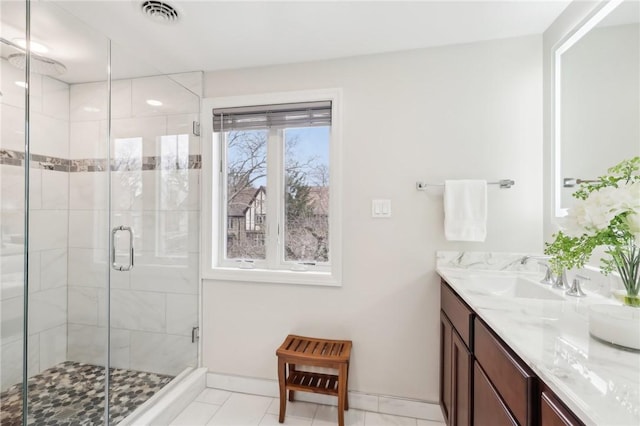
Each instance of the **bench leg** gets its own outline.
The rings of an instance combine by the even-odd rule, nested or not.
[[[289,375],[296,371],[296,365],[290,363],[289,366]],[[294,401],[294,392],[293,390],[289,390],[289,401],[292,402]]]
[[[347,398],[347,367],[346,363],[339,365],[338,392],[338,420],[339,426],[344,426],[344,413],[346,408]]]
[[[279,419],[279,423],[283,423],[285,418],[286,406],[286,379],[285,375],[286,365],[284,359],[278,358],[278,374],[279,384],[280,398]]]
[[[348,388],[349,368],[349,363],[347,363],[346,368],[345,388],[346,389],[345,394],[345,410],[349,411],[348,392]]]

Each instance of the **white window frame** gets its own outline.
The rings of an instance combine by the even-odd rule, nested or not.
[[[342,286],[342,230],[341,226],[342,210],[342,192],[341,89],[325,89],[214,98],[203,98],[202,119],[202,169],[201,192],[202,205],[201,234],[201,264],[202,278],[213,280],[275,283],[335,286]],[[224,251],[223,246],[226,242],[227,220],[221,200],[221,194],[224,190],[220,171],[224,163],[220,146],[221,142],[218,134],[213,133],[212,112],[213,108],[226,108],[259,105],[310,102],[317,101],[332,101],[332,121],[330,133],[329,222],[329,243],[330,265],[311,270],[302,266],[292,269],[291,262],[280,263],[279,257],[267,252],[267,257],[274,261],[270,264],[261,261],[243,265],[236,262],[229,262],[222,259]],[[282,206],[276,206],[277,215],[282,215]],[[267,185],[272,186],[269,182],[275,176],[269,175]],[[267,215],[271,213],[270,205],[275,203],[269,203]],[[282,182],[273,182],[275,186]]]

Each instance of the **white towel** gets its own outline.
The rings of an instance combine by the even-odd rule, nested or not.
[[[445,180],[444,201],[445,225],[445,235],[447,240],[454,241],[470,241],[481,242],[485,241],[486,235],[487,209],[487,182],[483,180]]]

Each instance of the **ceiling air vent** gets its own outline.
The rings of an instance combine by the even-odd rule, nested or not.
[[[179,18],[179,14],[175,7],[166,2],[157,0],[147,0],[141,3],[141,11],[151,19],[157,22],[168,23],[173,23],[177,22]]]

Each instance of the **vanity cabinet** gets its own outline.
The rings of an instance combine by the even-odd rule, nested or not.
[[[542,388],[543,389],[540,395],[541,426],[584,426],[584,424],[578,419],[573,414],[557,397],[551,390]]]
[[[456,293],[443,279],[441,285],[440,338],[440,402],[446,425],[451,426],[585,426],[544,383]]]
[[[472,399],[472,376],[473,357],[469,346],[471,339],[473,312],[444,282],[441,289],[440,333],[440,366],[440,402],[447,426],[470,426],[472,409],[471,405]]]
[[[474,361],[473,392],[474,408],[473,415],[474,425],[501,426],[515,426],[518,424],[482,369],[478,363]]]
[[[476,359],[476,367],[482,373],[487,382],[486,386],[491,388],[491,393],[496,396],[507,411],[506,415],[512,423],[504,424],[518,424],[524,426],[532,426],[536,424],[537,411],[537,376],[521,361],[510,350],[489,328],[483,321],[476,317],[474,323],[474,355]],[[488,409],[477,403],[474,407],[475,425],[492,425],[496,422],[485,422],[482,413]],[[478,394],[474,389],[474,396]]]

